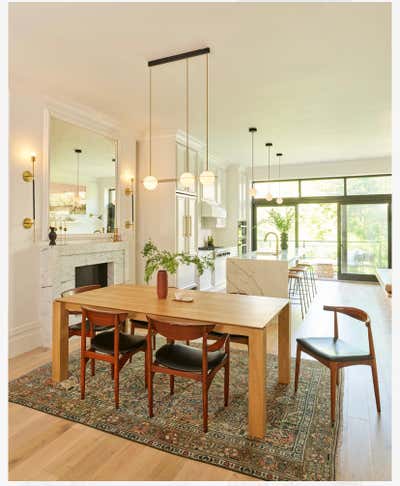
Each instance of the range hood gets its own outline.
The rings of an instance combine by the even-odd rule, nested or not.
[[[227,214],[225,208],[219,204],[211,201],[202,201],[201,212],[201,216],[205,218],[212,218],[225,219]]]

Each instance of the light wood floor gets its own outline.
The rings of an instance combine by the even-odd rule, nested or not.
[[[77,424],[14,404],[9,405],[9,479],[14,480],[113,481],[168,480],[172,481],[207,480],[233,481],[254,479],[233,472],[169,454]],[[294,305],[292,315],[293,337],[292,354],[295,354],[295,338],[299,336],[333,335],[332,315],[322,310],[322,304],[339,304],[356,306],[364,309],[371,315],[378,365],[382,407],[381,417],[376,412],[372,382],[369,367],[353,367],[345,370],[345,385],[343,411],[343,433],[337,461],[337,480],[390,480],[391,470],[391,316],[390,303],[378,285],[320,281],[318,294],[305,320],[301,320],[298,307]],[[49,350],[39,348],[10,360],[10,380],[49,361],[51,357]],[[365,329],[354,321],[346,320],[341,327],[341,337],[366,342]],[[276,352],[276,329],[271,328],[268,334],[268,352]]]

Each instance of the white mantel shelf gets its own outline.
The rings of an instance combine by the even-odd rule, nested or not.
[[[128,247],[128,241],[121,241],[115,242],[108,240],[72,240],[65,243],[59,243],[51,247],[48,242],[42,241],[39,245],[41,253],[47,251],[51,252],[59,256],[64,255],[76,255],[85,253],[117,251],[126,250]]]

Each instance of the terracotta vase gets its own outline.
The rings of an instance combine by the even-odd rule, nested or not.
[[[159,270],[157,273],[157,294],[159,299],[166,299],[168,294],[168,274],[166,270]]]

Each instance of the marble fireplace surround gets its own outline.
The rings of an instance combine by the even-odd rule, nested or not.
[[[52,324],[52,303],[54,299],[60,296],[61,292],[75,287],[75,267],[107,263],[107,275],[108,285],[123,283],[127,281],[128,275],[128,242],[94,241],[83,242],[78,240],[50,247],[47,243],[40,247],[40,315],[42,346],[51,347]]]

